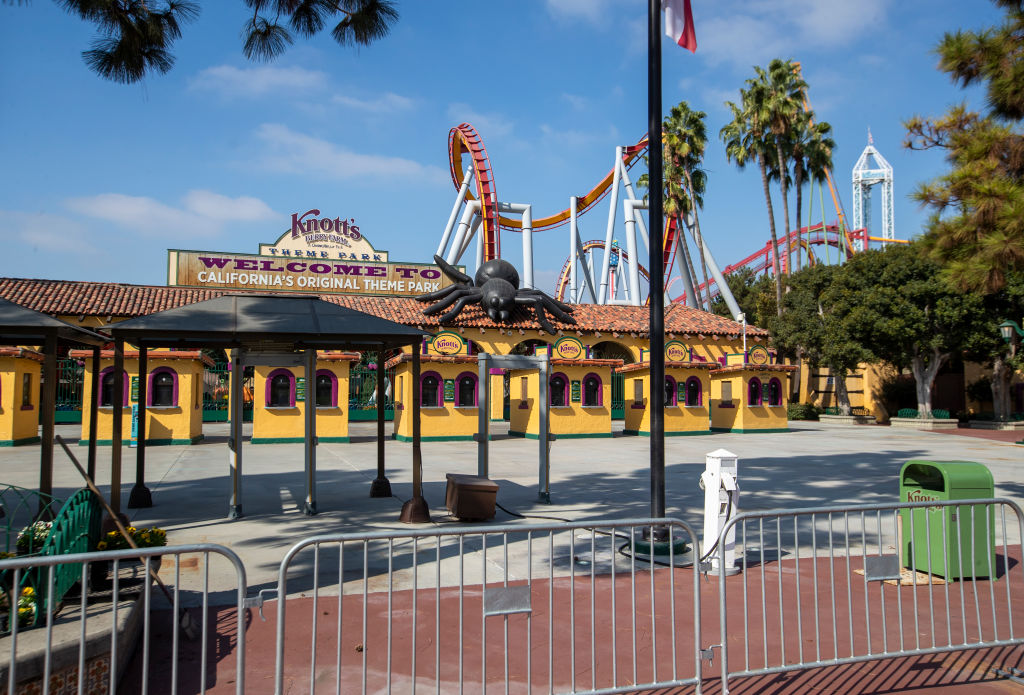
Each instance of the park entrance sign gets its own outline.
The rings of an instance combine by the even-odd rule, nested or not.
[[[273,244],[260,244],[258,255],[172,249],[168,251],[168,286],[178,286],[266,291],[288,291],[388,296],[412,296],[436,291],[453,283],[432,264],[389,262],[388,252],[375,249],[352,218],[329,217],[314,209],[301,213],[292,214],[291,227]]]

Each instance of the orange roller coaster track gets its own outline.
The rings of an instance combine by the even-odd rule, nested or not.
[[[482,139],[471,124],[463,123],[449,131],[449,158],[451,177],[456,190],[460,188],[465,175],[464,156],[468,154],[475,180],[475,193],[467,192],[467,199],[481,201],[482,230],[485,261],[500,257],[500,230],[522,231],[522,221],[500,216],[492,168]],[[577,214],[581,214],[600,201],[607,195],[614,180],[614,166],[589,192],[577,199]],[[570,209],[566,208],[558,213],[533,220],[532,227],[534,231],[556,228],[568,222],[570,218]],[[622,160],[627,168],[632,167],[639,159],[648,146],[646,134],[638,143],[622,148]]]

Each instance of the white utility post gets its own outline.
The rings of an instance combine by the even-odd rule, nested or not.
[[[739,491],[738,480],[738,459],[736,455],[724,449],[719,449],[706,455],[706,468],[699,481],[705,492],[704,534],[702,548],[705,556],[716,543],[729,518],[738,514]],[[722,541],[722,547],[715,547],[707,561],[710,574],[720,574],[731,575],[739,572],[736,562],[735,539],[735,529],[731,528]],[[724,564],[722,555],[724,547]]]

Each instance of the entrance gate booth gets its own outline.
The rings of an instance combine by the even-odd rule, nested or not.
[[[492,369],[519,370],[535,370],[539,372],[539,426],[538,495],[539,501],[550,503],[550,442],[554,440],[554,436],[550,434],[548,386],[550,364],[548,356],[494,355],[480,352],[477,356],[478,366],[478,412],[479,424],[476,439],[478,443],[478,477],[489,477],[489,446],[490,402],[491,392],[489,375]]]

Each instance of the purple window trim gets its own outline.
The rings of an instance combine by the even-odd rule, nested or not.
[[[582,381],[582,388],[581,401],[583,407],[603,407],[603,382],[599,375],[592,372],[586,374]],[[597,383],[597,389],[596,394],[598,402],[591,404],[586,403],[586,388],[587,380],[591,378],[596,379]]]
[[[478,407],[478,400],[477,396],[478,390],[478,378],[476,374],[472,372],[467,371],[459,374],[456,378],[456,400],[455,407]],[[470,404],[464,404],[459,402],[459,396],[461,392],[461,382],[464,377],[470,377],[473,383],[473,402]]]
[[[296,383],[295,376],[289,369],[279,368],[270,372],[266,378],[265,393],[265,407],[296,407]],[[282,375],[287,376],[289,381],[289,406],[271,406],[272,385],[274,378]]]
[[[179,403],[179,381],[177,372],[171,368],[166,366],[162,366],[152,370],[147,377],[147,386],[146,403],[147,407],[153,407],[154,383],[154,379],[157,374],[163,373],[167,373],[171,374],[173,379],[172,398],[171,407],[176,407]]]
[[[443,396],[443,380],[440,374],[435,371],[426,371],[421,373],[419,386],[420,390],[420,407],[444,407]],[[429,375],[437,379],[437,389],[436,402],[433,404],[426,403],[423,398],[423,385],[425,380]]]
[[[703,385],[698,377],[692,376],[686,380],[684,387],[685,397],[685,407],[701,407],[703,404]],[[690,384],[695,382],[698,386],[697,391],[697,402],[692,404],[689,402]]]
[[[108,373],[113,372],[113,366],[102,369],[99,376],[100,392],[101,401],[99,406],[109,408],[113,406],[111,392],[111,402],[105,404],[102,402],[103,386],[104,379]],[[129,385],[130,381],[126,371],[123,371],[123,394],[122,407],[130,407],[129,396]]]
[[[338,407],[338,381],[337,376],[333,371],[325,369],[320,369],[316,371],[316,378],[313,385],[314,401],[316,400],[317,388],[317,381],[320,376],[328,376],[331,381],[331,391],[330,406],[317,406],[320,407],[329,407],[334,408]]]
[[[570,384],[568,377],[563,372],[554,372],[549,379],[549,407],[570,407],[570,394],[569,390]],[[552,383],[556,378],[561,378],[564,384],[563,391],[563,405],[555,405],[553,397],[555,389]]]
[[[783,405],[782,388],[781,381],[777,378],[771,378],[768,384],[768,392],[769,396],[767,405],[771,407],[780,407]],[[773,402],[771,396],[773,392],[778,396],[778,402]]]
[[[678,384],[674,377],[669,375],[665,375],[666,386],[671,383],[671,389],[666,389],[666,395],[670,394],[669,397],[669,401],[664,405],[667,407],[671,407],[678,406],[678,396],[677,392]]]
[[[763,386],[759,378],[753,376],[748,383],[748,406],[760,406],[764,405],[763,392]],[[756,398],[754,398],[755,388],[756,384]]]

